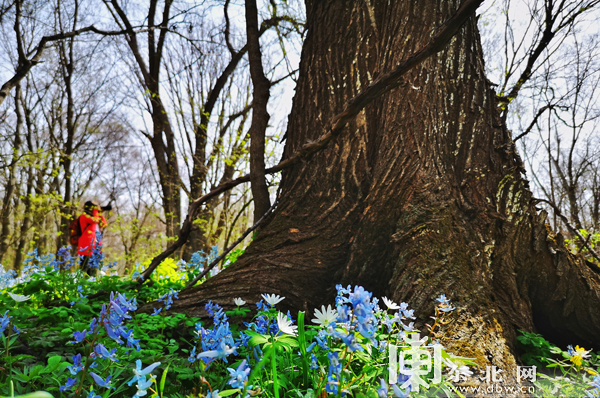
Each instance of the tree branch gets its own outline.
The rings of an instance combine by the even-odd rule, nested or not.
[[[43,37],[38,44],[27,56],[34,55],[29,59],[25,58],[17,67],[14,75],[11,79],[4,83],[0,89],[0,105],[1,105],[14,87],[28,74],[32,67],[39,63],[44,51],[46,45],[50,42],[61,40],[77,36],[81,34],[90,32],[107,36],[115,36],[129,33],[129,30],[112,31],[108,31],[96,28],[93,24],[86,27],[69,32],[60,33]],[[142,31],[144,30],[136,30],[136,32]]]
[[[193,287],[196,283],[208,274],[220,261],[249,235],[252,231],[256,230],[261,223],[272,213],[278,203],[277,199],[273,204],[267,211],[254,225],[249,228],[233,243],[228,247],[216,258],[196,277],[185,286],[181,291],[185,291],[186,290]]]
[[[541,108],[540,108],[530,124],[525,131],[516,137],[513,141],[515,142],[517,141],[528,134],[533,128],[537,123],[538,120],[543,114],[546,110],[550,110],[554,109],[555,105],[553,104],[548,104]]]
[[[600,265],[600,256],[593,249],[588,243],[588,240],[584,238],[578,230],[571,226],[566,216],[563,215],[557,205],[545,199],[534,199],[534,203],[544,202],[552,207],[556,213],[561,219],[567,228],[576,236],[580,239],[584,246],[590,253],[598,262]]]

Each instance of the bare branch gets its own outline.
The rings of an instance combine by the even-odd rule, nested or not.
[[[116,31],[109,31],[96,28],[93,24],[86,27],[69,32],[64,32],[52,35],[44,36],[37,45],[27,56],[33,55],[30,59],[26,58],[22,60],[16,68],[16,72],[12,78],[3,84],[0,90],[0,105],[2,104],[12,89],[28,74],[32,67],[39,63],[45,48],[48,43],[74,37],[84,33],[94,33],[109,36],[115,36],[129,33],[129,29]],[[132,31],[139,32],[147,29],[136,30],[132,27]]]

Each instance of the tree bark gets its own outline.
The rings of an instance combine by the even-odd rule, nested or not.
[[[250,130],[250,158],[251,188],[254,204],[254,222],[258,221],[268,210],[271,206],[265,175],[265,134],[270,116],[267,110],[268,101],[270,96],[270,83],[263,72],[262,57],[259,40],[260,35],[259,31],[258,16],[256,0],[245,0],[246,26],[250,71],[253,87],[253,112]]]
[[[16,179],[17,165],[21,148],[23,129],[23,115],[21,111],[20,104],[21,90],[20,85],[17,84],[15,96],[15,105],[16,123],[15,134],[13,142],[12,155],[11,163],[8,169],[8,176],[4,191],[5,191],[2,204],[2,208],[0,212],[0,264],[4,257],[7,252],[10,244],[10,216],[13,209],[12,203],[17,183]]]
[[[432,56],[406,74],[403,83],[366,107],[346,128],[349,133],[309,160],[283,171],[280,205],[237,263],[201,285],[186,291],[171,309],[202,316],[204,302],[210,300],[232,306],[234,297],[258,301],[260,293],[279,293],[287,298],[281,303],[291,309],[308,311],[335,298],[335,284],[359,284],[376,294],[407,302],[419,316],[420,328],[433,312],[434,298],[445,292],[458,307],[441,343],[458,354],[474,358],[478,364],[514,369],[517,330],[537,331],[553,338],[555,343],[600,347],[600,275],[579,257],[571,255],[547,226],[545,214],[537,214],[512,137],[500,116],[496,96],[486,80],[476,21],[472,16],[442,52]],[[299,80],[289,121],[284,159],[307,143],[316,140],[329,122],[363,88],[422,48],[460,6],[460,1],[425,0],[420,2],[403,2],[327,0],[307,3],[308,31],[302,54]]]

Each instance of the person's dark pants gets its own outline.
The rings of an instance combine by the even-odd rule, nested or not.
[[[90,256],[81,256],[80,261],[80,266],[83,271],[88,275],[91,276],[95,276],[96,274],[96,269],[92,267],[91,268],[89,263],[90,259]]]

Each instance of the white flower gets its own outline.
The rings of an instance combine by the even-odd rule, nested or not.
[[[234,298],[234,303],[238,306],[242,306],[247,303],[242,299],[240,298]]]
[[[384,297],[382,298],[386,306],[391,310],[397,310],[401,308],[399,305],[394,302],[390,300],[386,297]]]
[[[32,296],[27,296],[15,294],[9,292],[10,297],[14,299],[14,300],[18,302],[22,302],[30,300],[30,297]]]
[[[291,320],[287,318],[287,316],[280,312],[279,312],[277,316],[277,321],[279,330],[283,333],[288,334],[295,336],[297,335],[297,326],[293,325]]]
[[[286,298],[278,295],[272,294],[263,294],[261,295],[264,299],[269,305],[274,306]]]
[[[331,305],[328,305],[327,308],[324,306],[322,306],[321,311],[315,308],[315,319],[312,319],[312,322],[322,326],[326,326],[336,321],[338,314],[336,310],[332,309]]]

